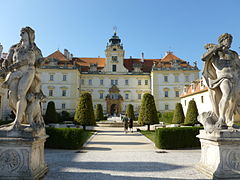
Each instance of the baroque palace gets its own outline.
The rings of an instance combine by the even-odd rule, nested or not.
[[[66,111],[73,113],[79,101],[80,94],[84,92],[91,92],[94,107],[98,104],[102,104],[104,112],[109,115],[118,115],[124,113],[128,104],[132,104],[136,113],[138,112],[141,104],[141,99],[143,94],[148,92],[154,95],[157,110],[162,112],[174,110],[176,102],[180,102],[180,94],[182,94],[184,86],[199,78],[199,70],[196,64],[192,65],[185,61],[177,57],[171,52],[167,52],[165,56],[161,59],[145,59],[143,53],[141,58],[124,58],[125,51],[120,39],[116,33],[110,38],[105,50],[106,58],[88,58],[74,57],[66,48],[63,53],[58,50],[47,57],[45,63],[39,71],[41,75],[42,83],[42,90],[47,97],[46,102],[42,104],[44,113],[49,101],[54,101],[57,112]],[[6,120],[9,110],[5,104],[6,96],[6,92],[1,88],[1,118]]]

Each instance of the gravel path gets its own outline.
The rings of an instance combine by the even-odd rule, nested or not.
[[[194,167],[200,158],[200,149],[190,150],[163,150],[155,149],[154,144],[144,136],[137,132],[125,134],[121,128],[102,127],[97,129],[97,132],[83,149],[79,150],[59,150],[45,149],[45,158],[50,170],[44,178],[46,180],[66,179],[69,180],[75,179],[88,180],[120,180],[124,179],[131,180],[172,180],[176,179],[178,180],[193,179],[198,180],[209,179],[197,171]]]

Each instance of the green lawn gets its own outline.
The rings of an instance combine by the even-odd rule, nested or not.
[[[154,143],[155,141],[155,130],[153,131],[142,131],[140,132],[144,135]]]

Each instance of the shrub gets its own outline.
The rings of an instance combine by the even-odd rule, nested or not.
[[[88,131],[85,131],[81,129],[71,128],[56,128],[48,127],[47,129],[46,127],[46,132],[49,136],[49,138],[47,138],[45,145],[47,148],[51,148],[70,149],[76,149],[82,147],[82,146],[92,133]]]
[[[126,110],[126,114],[128,118],[135,120],[135,118],[133,106],[132,104],[128,104]]]
[[[183,148],[198,147],[200,146],[200,142],[198,138],[195,136],[199,134],[199,130],[203,128],[201,127],[178,127],[176,128],[160,128],[156,129],[155,134],[155,145],[157,148],[166,149],[174,149]]]
[[[190,100],[192,101],[189,101],[188,109],[187,110],[186,117],[184,123],[184,124],[189,125],[193,125],[198,123],[197,118],[199,114],[198,111],[196,104],[194,100]]]
[[[163,114],[162,112],[160,119],[159,117],[159,121],[164,122],[170,124],[172,123],[172,119],[173,119],[174,112],[164,112]]]
[[[101,104],[97,104],[96,107],[95,113],[96,121],[104,120],[103,109]]]
[[[78,124],[82,125],[85,130],[85,126],[90,125],[94,125],[96,124],[94,114],[92,102],[92,99],[91,94],[87,93],[83,93],[80,97],[80,101],[76,109],[76,111],[74,117],[74,121]]]
[[[162,117],[162,113],[158,111],[157,114],[158,118],[160,119]]]
[[[62,111],[60,114],[60,116],[61,122],[66,121],[71,121],[72,119],[72,117],[71,117],[69,112],[65,111]]]
[[[143,96],[143,98],[141,104],[140,115],[139,113],[138,121],[140,125],[148,125],[148,130],[150,130],[150,125],[153,124],[157,124],[159,122],[157,114],[157,112],[155,104],[154,97],[149,93],[145,93]]]
[[[184,123],[184,120],[185,118],[183,110],[182,105],[181,103],[176,103],[176,108],[175,109],[173,118],[172,123],[175,124],[179,124]]]
[[[52,101],[48,102],[48,103],[45,115],[44,116],[44,120],[46,124],[53,123],[58,123],[58,119],[57,114],[55,107],[55,103]]]

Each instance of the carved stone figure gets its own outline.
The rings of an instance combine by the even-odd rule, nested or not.
[[[43,60],[41,52],[34,42],[35,38],[34,30],[29,27],[26,27],[21,29],[21,39],[19,43],[11,47],[7,59],[3,61],[1,70],[0,71],[0,76],[6,78],[1,86],[8,89],[8,94],[9,104],[16,116],[14,122],[10,124],[0,126],[0,179],[41,179],[47,171],[48,169],[44,159],[44,146],[47,136],[45,131],[45,127],[42,115],[40,102],[45,98],[41,90],[41,83],[37,69],[44,61]]]
[[[41,82],[36,68],[40,66],[40,65],[43,60],[41,52],[34,42],[35,38],[35,34],[34,30],[29,27],[26,27],[21,29],[21,39],[19,43],[14,45],[10,48],[8,56],[6,60],[2,64],[2,69],[1,73],[7,73],[5,80],[2,86],[4,88],[8,88],[9,92],[8,94],[9,98],[9,104],[16,116],[16,117],[13,123],[13,129],[19,129],[22,123],[30,124],[30,128],[39,128],[44,127],[44,122],[41,113],[40,102],[44,97],[40,87]]]
[[[234,51],[230,50],[231,45],[232,41],[232,37],[229,33],[225,33],[220,36],[218,40],[219,44],[215,45],[216,44],[209,44],[205,45],[207,52],[203,55],[202,59],[205,63],[204,65],[203,76],[209,89],[209,93],[213,109],[213,114],[214,112],[218,119],[215,125],[215,129],[224,129],[228,126],[232,127],[234,122],[234,113],[239,113],[240,91],[240,60],[238,54]]]

